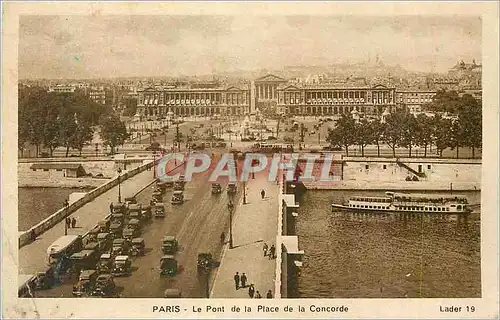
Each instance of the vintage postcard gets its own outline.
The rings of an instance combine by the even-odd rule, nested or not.
[[[2,55],[2,317],[7,318],[421,318],[499,318],[498,269],[498,3],[494,2],[356,2],[108,2],[3,2]]]

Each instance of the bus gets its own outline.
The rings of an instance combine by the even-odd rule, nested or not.
[[[47,250],[48,260],[48,264],[51,265],[58,262],[62,258],[68,258],[74,253],[78,252],[82,249],[83,245],[82,238],[80,235],[66,235],[62,236],[50,245]]]
[[[258,143],[254,144],[251,151],[257,153],[292,153],[294,149],[293,150],[293,145],[289,144],[274,144],[259,142],[261,143]]]
[[[33,275],[19,274],[18,277],[18,297],[21,298],[33,298],[34,296],[35,289],[36,287],[34,281],[35,276]]]

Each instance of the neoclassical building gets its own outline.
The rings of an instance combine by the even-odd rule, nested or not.
[[[387,108],[391,111],[396,110],[396,98],[395,87],[387,87],[383,85],[367,86],[350,86],[346,84],[339,85],[335,84],[287,84],[278,86],[278,112],[289,115],[336,115],[349,113],[356,109],[360,113],[366,114],[381,115]]]
[[[249,85],[243,86],[235,86],[205,85],[197,83],[180,86],[149,87],[142,89],[138,89],[138,98],[137,113],[141,116],[147,116],[157,117],[166,116],[169,110],[178,116],[209,115],[242,115],[249,112],[250,98],[250,90]]]

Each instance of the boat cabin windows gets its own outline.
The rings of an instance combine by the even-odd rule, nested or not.
[[[383,167],[384,170],[388,167],[384,164]]]
[[[427,165],[427,169],[430,170],[431,169],[431,165]]]

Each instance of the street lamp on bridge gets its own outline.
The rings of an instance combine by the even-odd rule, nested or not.
[[[232,249],[233,249],[233,234],[232,229],[233,219],[234,205],[231,200],[230,201],[227,206],[228,206],[229,216],[230,221],[228,222],[230,223],[229,228],[229,248]]]
[[[118,191],[118,203],[121,203],[121,172],[122,172],[121,168],[118,168],[117,173],[118,171],[118,188],[119,186]]]

